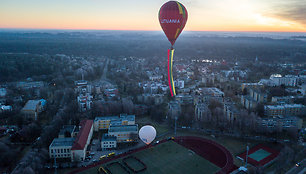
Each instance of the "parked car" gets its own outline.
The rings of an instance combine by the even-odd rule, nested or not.
[[[104,160],[102,159],[106,158],[106,155],[102,155],[104,156],[100,156],[99,160]]]
[[[108,154],[107,157],[111,157],[115,155],[115,152],[112,152]]]

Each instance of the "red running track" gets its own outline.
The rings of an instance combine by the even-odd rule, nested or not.
[[[183,146],[193,151],[197,154],[201,156],[211,162],[217,166],[221,168],[222,169],[216,173],[219,174],[229,173],[238,168],[234,165],[233,160],[232,154],[224,147],[221,145],[211,140],[202,138],[201,137],[187,136],[182,136],[180,137],[176,137],[174,141]]]

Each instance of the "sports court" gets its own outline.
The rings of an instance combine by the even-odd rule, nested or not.
[[[263,166],[275,159],[279,153],[280,152],[276,150],[266,146],[262,144],[259,144],[249,150],[248,161],[251,164],[255,166]],[[239,155],[238,156],[245,160],[246,158],[246,152],[243,153]]]

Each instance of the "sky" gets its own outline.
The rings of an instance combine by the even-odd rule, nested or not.
[[[44,29],[64,29],[109,30],[161,30],[158,19],[158,13],[159,9],[166,0],[0,0],[0,28]],[[179,0],[186,8],[188,12],[188,20],[184,30],[197,31],[256,31],[291,32],[306,32],[306,4],[305,0]]]

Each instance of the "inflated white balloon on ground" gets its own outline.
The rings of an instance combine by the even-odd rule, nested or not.
[[[145,125],[147,126],[143,126],[139,131],[139,137],[142,141],[148,145],[149,144],[155,139],[156,135],[156,131],[154,127],[149,125]]]

